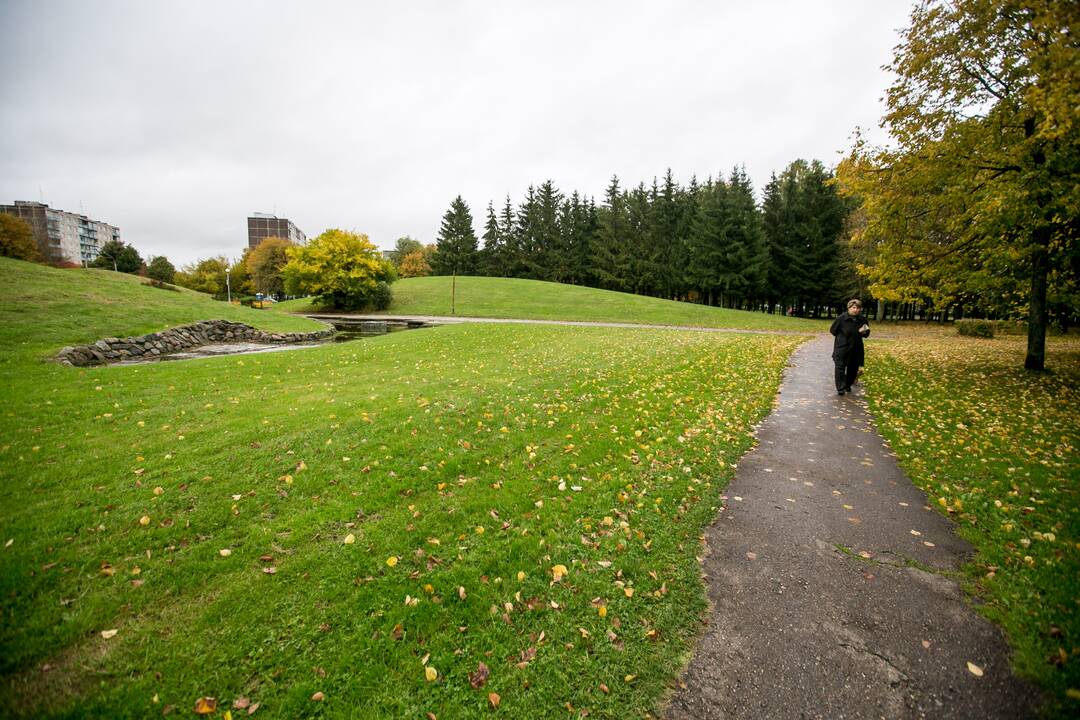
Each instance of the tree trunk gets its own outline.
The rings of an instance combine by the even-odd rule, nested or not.
[[[1049,228],[1044,225],[1035,230],[1034,235],[1035,246],[1032,257],[1032,276],[1028,326],[1027,354],[1024,367],[1029,370],[1041,371],[1045,369],[1045,344],[1047,324],[1047,280],[1049,264],[1048,244]]]

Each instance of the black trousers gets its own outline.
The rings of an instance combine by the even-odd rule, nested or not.
[[[851,387],[858,375],[859,366],[857,361],[852,361],[849,357],[844,356],[840,357],[834,357],[835,369],[835,379],[837,391],[845,390]]]

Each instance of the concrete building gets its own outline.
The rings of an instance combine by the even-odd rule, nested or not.
[[[121,239],[119,228],[103,222],[91,220],[87,216],[50,208],[47,204],[30,201],[15,201],[13,205],[0,205],[0,211],[20,217],[29,224],[42,256],[48,262],[56,264],[75,264],[86,265],[96,258],[102,246],[108,241]]]
[[[299,245],[306,244],[306,235],[292,222],[286,218],[279,218],[274,215],[256,212],[247,218],[248,238],[248,247],[253,249],[264,239],[268,237],[281,237]]]

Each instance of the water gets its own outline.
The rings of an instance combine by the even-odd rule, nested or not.
[[[409,321],[392,319],[388,320],[351,319],[343,318],[322,318],[334,326],[337,332],[333,338],[334,342],[345,342],[357,339],[382,335],[412,329],[427,327],[424,323],[416,321]]]

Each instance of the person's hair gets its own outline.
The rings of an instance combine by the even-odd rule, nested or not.
[[[846,308],[850,310],[853,307],[857,307],[861,309],[863,305],[859,299],[852,299],[847,302]]]

